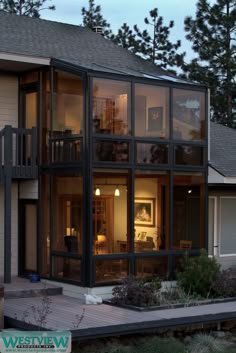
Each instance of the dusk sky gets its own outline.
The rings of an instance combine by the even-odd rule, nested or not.
[[[135,23],[141,28],[147,28],[143,21],[148,15],[150,10],[156,7],[159,9],[159,15],[164,17],[164,24],[168,24],[169,20],[174,20],[175,24],[174,28],[172,29],[170,38],[174,41],[175,40],[180,39],[182,43],[182,50],[188,51],[188,56],[191,55],[191,43],[185,40],[184,23],[184,18],[189,15],[194,17],[196,10],[196,0],[143,0],[96,0],[95,5],[101,5],[103,17],[110,23],[114,33],[125,21],[131,28]],[[53,0],[50,2],[56,6],[56,11],[41,11],[41,18],[47,19],[60,22],[64,22],[78,25],[82,24],[81,8],[84,6],[88,9],[88,0]]]

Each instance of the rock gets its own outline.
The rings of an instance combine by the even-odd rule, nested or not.
[[[186,344],[190,344],[192,340],[192,337],[190,336],[186,336],[184,339],[184,343]]]
[[[224,331],[213,331],[212,334],[213,337],[218,338],[225,338],[226,335]]]

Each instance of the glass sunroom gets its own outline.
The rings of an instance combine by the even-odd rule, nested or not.
[[[207,165],[207,89],[201,86],[169,79],[136,78],[119,75],[71,72],[53,67],[50,72],[44,72],[39,75],[42,101],[42,120],[39,127],[40,135],[40,157],[39,258],[40,275],[44,277],[88,287],[115,283],[130,274],[140,277],[158,276],[165,280],[175,278],[175,272],[186,249],[193,256],[198,255],[199,249],[207,247],[207,204],[206,189]]]

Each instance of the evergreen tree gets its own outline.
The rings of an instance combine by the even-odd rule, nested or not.
[[[217,121],[225,125],[234,126],[234,112],[236,108],[235,95],[236,97],[236,85],[235,81],[236,67],[236,47],[235,43],[236,37],[236,0],[216,0],[214,4],[210,4],[208,0],[198,0],[196,7],[196,18],[188,17],[185,20],[185,30],[187,33],[186,38],[192,42],[192,48],[197,55],[189,64],[185,64],[183,68],[188,78],[204,84],[208,85],[211,91],[212,120]]]
[[[42,7],[47,0],[0,0],[0,11],[4,11],[9,13],[13,13],[18,15],[22,15],[26,16],[39,18],[40,16],[40,11],[44,10],[45,9],[55,10],[55,6],[54,5],[48,6],[44,8]]]
[[[125,23],[123,23],[123,24],[118,30],[118,31],[117,35],[112,34],[110,38],[114,43],[122,47],[130,50],[133,51],[137,44],[136,45],[135,35],[132,29]]]
[[[125,24],[120,28],[117,35],[113,36],[112,40],[118,44],[127,48],[132,51],[132,52],[141,56],[164,68],[172,68],[175,66],[180,66],[183,62],[183,60],[185,53],[179,54],[177,52],[181,45],[179,39],[176,43],[172,43],[169,39],[170,31],[174,26],[174,22],[170,21],[166,27],[163,23],[163,17],[158,15],[158,10],[159,9],[155,8],[149,12],[150,15],[150,19],[146,17],[144,20],[145,24],[152,26],[151,35],[148,29],[141,31],[136,24],[133,31]],[[127,41],[124,40],[127,35]]]
[[[104,19],[101,13],[101,6],[99,5],[95,6],[95,0],[89,0],[89,5],[88,10],[84,7],[82,7],[81,13],[83,17],[83,25],[88,28],[92,30],[93,30],[94,27],[101,27],[103,28],[103,32],[105,37],[109,37],[111,34],[110,24]]]

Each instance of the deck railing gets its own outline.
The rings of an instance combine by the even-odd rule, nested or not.
[[[25,179],[29,179],[36,178],[38,169],[37,166],[37,135],[36,128],[29,129],[19,128],[14,128],[10,126],[5,126],[0,132],[0,178],[3,182],[4,176],[9,175],[13,178],[17,179],[20,178]]]

